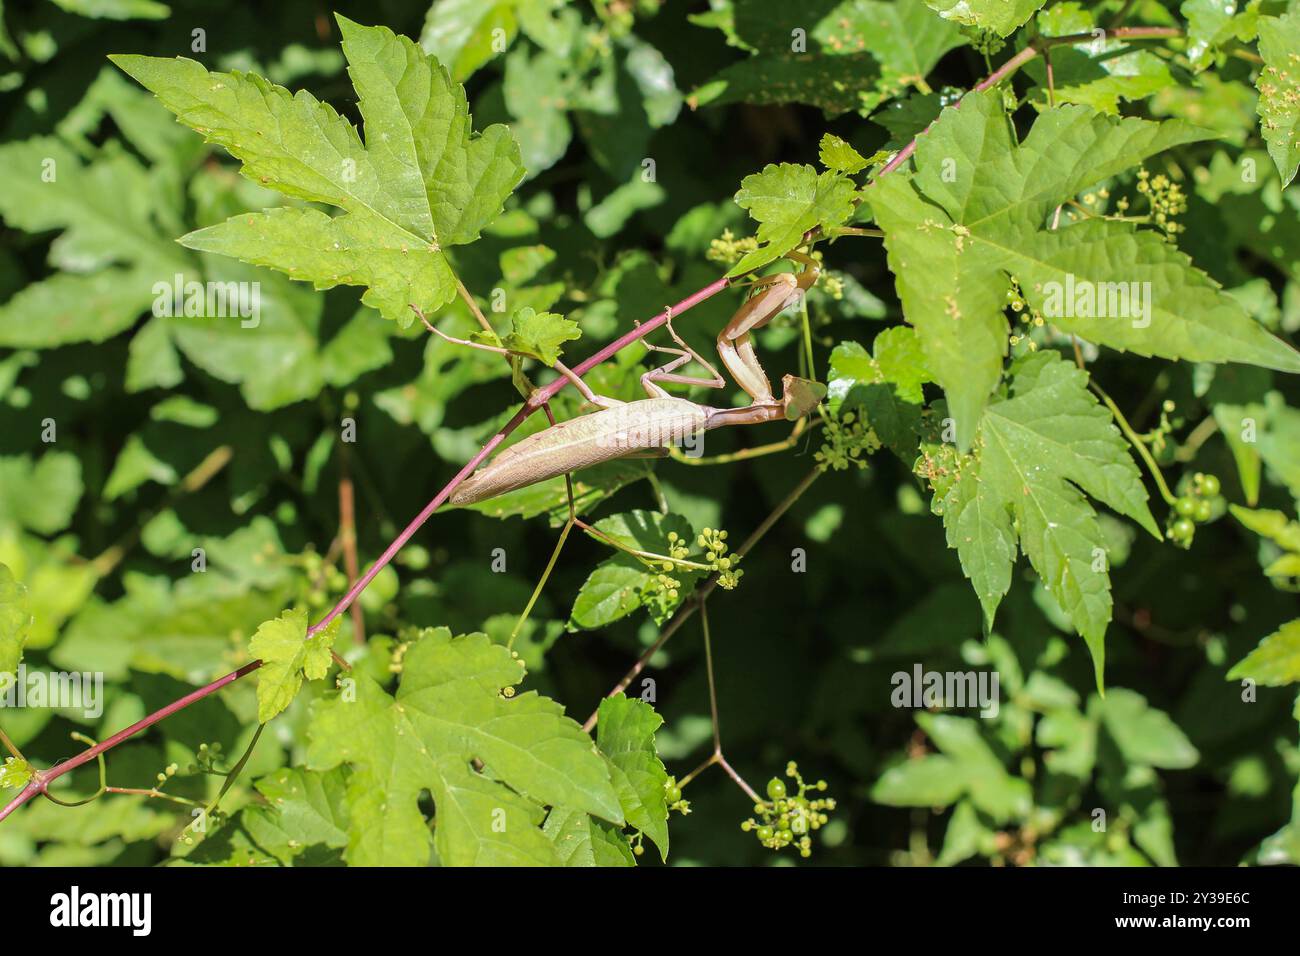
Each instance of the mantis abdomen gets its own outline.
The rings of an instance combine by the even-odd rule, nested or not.
[[[682,398],[652,398],[611,407],[562,422],[524,439],[500,452],[488,463],[459,485],[450,498],[451,504],[471,504],[579,469],[651,449],[665,448],[707,428],[710,410]]]

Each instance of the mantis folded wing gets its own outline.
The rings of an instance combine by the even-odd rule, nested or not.
[[[735,381],[753,400],[743,408],[717,409],[670,395],[659,383],[670,382],[720,388],[726,385],[721,375],[677,335],[668,316],[667,328],[678,347],[646,346],[678,356],[665,365],[644,374],[640,382],[650,398],[626,403],[596,395],[575,375],[574,382],[589,402],[601,407],[598,411],[558,423],[505,449],[457,487],[451,496],[451,504],[471,504],[569,472],[614,459],[652,453],[667,454],[667,448],[703,431],[728,425],[753,424],[784,418],[792,421],[809,413],[825,395],[824,385],[785,375],[782,398],[776,399],[751,343],[751,332],[764,325],[818,280],[820,269],[813,259],[792,252],[789,257],[806,266],[800,274],[782,273],[756,282],[765,289],[745,302],[718,336],[719,355]],[[684,376],[674,371],[693,358],[712,374],[709,378]],[[462,343],[482,348],[478,343]]]

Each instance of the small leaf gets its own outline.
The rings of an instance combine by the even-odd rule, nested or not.
[[[1281,686],[1300,681],[1300,618],[1285,624],[1274,633],[1264,638],[1256,648],[1228,672],[1227,679],[1232,680],[1249,679],[1266,686]]]
[[[551,312],[538,312],[529,305],[516,311],[512,317],[512,331],[501,340],[501,345],[513,352],[526,355],[553,367],[561,355],[563,342],[575,340],[581,337],[581,331],[576,321]]]
[[[1199,759],[1199,753],[1182,731],[1165,712],[1150,706],[1142,695],[1129,689],[1113,688],[1101,703],[1102,723],[1128,762],[1164,769],[1184,769],[1195,765]]]
[[[33,776],[30,765],[21,758],[11,756],[6,758],[4,762],[0,767],[0,788],[23,789]]]
[[[1022,25],[1039,9],[1044,5],[1045,0],[926,0],[929,6],[944,18],[957,23],[994,31],[1003,37],[1007,37]]]
[[[323,630],[309,637],[306,608],[297,608],[261,625],[250,640],[249,653],[263,662],[258,672],[257,694],[259,723],[266,723],[288,707],[301,687],[304,675],[311,680],[323,678],[329,670],[333,641],[338,629],[338,620]]]
[[[829,169],[852,175],[864,169],[868,163],[860,153],[844,140],[833,134],[825,133],[819,145],[819,156],[821,163]]]
[[[804,233],[816,226],[830,228],[846,222],[853,212],[853,199],[857,190],[853,182],[836,172],[829,171],[818,174],[812,165],[768,164],[760,173],[745,177],[735,197],[736,203],[747,210],[759,224],[757,236],[761,246],[741,260],[730,272],[731,276],[741,275],[774,261],[801,244]]]

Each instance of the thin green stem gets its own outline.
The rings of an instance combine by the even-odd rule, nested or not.
[[[210,819],[217,809],[221,801],[234,784],[248,762],[267,724],[259,724],[247,747],[233,768],[225,775],[225,779],[217,795],[205,809],[202,815],[203,820]]]
[[[1167,505],[1173,506],[1176,500],[1171,492],[1159,467],[1144,442],[1131,426],[1117,405],[1103,389],[1090,379],[1090,386],[1110,410],[1121,430],[1144,461]]]
[[[26,759],[20,750],[4,732],[3,729],[0,729],[0,742],[13,757],[26,763]]]
[[[574,518],[570,517],[564,525],[544,571],[519,617],[511,633],[507,643],[507,649],[513,649],[514,643],[519,633],[528,619],[547,581],[552,573],[569,534],[574,525]]]

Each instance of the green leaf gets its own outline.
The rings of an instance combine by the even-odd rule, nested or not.
[[[1024,816],[1033,804],[1029,782],[1010,775],[979,732],[977,720],[934,714],[917,714],[917,720],[942,753],[906,761],[885,772],[873,787],[871,797],[877,802],[898,806],[948,806],[967,795],[977,808],[1002,823]]]
[[[664,722],[650,705],[640,700],[630,699],[621,694],[601,700],[597,722],[597,746],[610,762],[612,779],[628,824],[645,833],[659,848],[661,859],[666,861],[669,847],[668,814],[666,799],[667,773],[656,752],[654,734]]]
[[[288,707],[300,689],[304,678],[317,681],[325,676],[331,664],[331,648],[338,629],[338,621],[309,637],[306,608],[297,608],[261,625],[250,640],[249,653],[263,662],[257,673],[258,723],[266,723]]]
[[[982,409],[1000,377],[1007,348],[1006,293],[1015,275],[1030,306],[1062,330],[1097,343],[1143,355],[1215,362],[1243,362],[1286,371],[1300,371],[1300,353],[1259,326],[1236,300],[1155,232],[1128,223],[1093,219],[1049,229],[1055,208],[1084,189],[1170,147],[1206,138],[1206,133],[1179,121],[1160,123],[1103,116],[1085,107],[1066,105],[1040,115],[1023,143],[1014,142],[999,92],[992,91],[965,96],[959,110],[949,106],[918,147],[911,174],[886,176],[869,187],[868,200],[885,233],[889,260],[907,320],[919,330],[931,370],[947,396],[960,448],[968,448],[978,427]],[[1092,291],[1090,307],[1080,297]]]
[[[18,757],[8,756],[0,767],[0,789],[23,789],[32,777],[32,769],[26,761]]]
[[[548,816],[542,832],[554,843],[559,865],[570,867],[624,867],[637,865],[629,844],[618,828],[572,808],[555,808]]]
[[[717,105],[734,102],[761,103],[808,103],[834,115],[854,109],[864,115],[909,85],[919,85],[947,51],[966,42],[957,26],[934,15],[921,0],[821,0],[798,7],[779,8],[764,0],[736,0],[735,11],[736,32],[756,55],[724,68],[692,95],[695,105]],[[807,52],[795,42],[806,38]]]
[[[1104,656],[1104,636],[1112,611],[1106,539],[1085,493],[1138,522],[1159,539],[1160,535],[1148,508],[1146,492],[1125,441],[1106,410],[1089,392],[1087,374],[1053,352],[1036,352],[1014,362],[1008,395],[989,404],[976,438],[974,455],[957,463],[949,485],[936,481],[935,510],[942,514],[949,545],[957,550],[963,569],[979,596],[989,629],[1000,601],[1009,588],[1017,542],[1042,580],[1090,647],[1100,687]]]
[[[1234,41],[1247,42],[1255,38],[1259,3],[1240,4],[1218,0],[1184,0],[1180,7],[1180,13],[1187,19],[1188,57],[1196,70],[1203,70],[1214,62],[1223,49]]]
[[[866,412],[868,423],[882,441],[910,466],[914,460],[921,421],[922,385],[932,380],[916,330],[905,326],[895,326],[879,333],[873,343],[874,356],[856,342],[842,342],[831,353],[828,392],[831,410],[861,406]]]
[[[70,524],[83,492],[81,461],[71,452],[50,451],[34,461],[27,456],[0,459],[0,487],[5,492],[0,498],[0,524],[10,523],[47,535],[63,530]]]
[[[965,786],[957,771],[956,762],[942,755],[927,755],[897,764],[884,772],[872,787],[871,798],[875,802],[891,806],[941,807],[953,804],[962,796]]]
[[[866,48],[881,64],[887,79],[894,82],[913,83],[924,80],[948,51],[967,42],[956,25],[934,16],[921,0],[851,0],[840,4],[823,18],[812,31],[812,37],[831,50]]]
[[[596,567],[580,588],[570,613],[569,627],[580,629],[597,629],[625,617],[645,605],[657,623],[663,623],[675,610],[701,575],[700,571],[677,569],[665,573],[679,582],[677,598],[668,597],[659,580],[659,568],[652,569],[636,557],[620,551]],[[668,554],[671,546],[667,535],[676,533],[680,542],[688,545],[694,538],[690,525],[679,515],[636,510],[625,514],[613,515],[596,522],[595,529],[628,548],[660,555]]]
[[[55,4],[66,12],[89,18],[115,20],[146,19],[154,20],[167,18],[171,13],[170,8],[165,4],[149,0],[52,0]]]
[[[383,27],[364,27],[339,16],[343,47],[365,124],[366,144],[348,121],[304,91],[294,94],[251,73],[211,73],[194,60],[115,55],[113,62],[158,96],[179,118],[243,162],[242,174],[290,197],[339,207],[345,214],[332,218],[315,208],[288,207],[239,216],[184,237],[186,246],[274,268],[323,290],[343,283],[367,287],[361,300],[404,327],[414,321],[410,303],[431,313],[455,297],[455,283],[443,249],[472,241],[497,213],[523,174],[518,147],[505,126],[494,125],[472,138],[466,96],[440,65],[409,40]]]
[[[1037,60],[1027,64],[1026,71],[1039,85],[1040,100],[1046,106],[1049,102],[1082,104],[1109,114],[1118,114],[1120,100],[1137,101],[1147,99],[1163,89],[1178,85],[1166,61],[1150,50],[1135,49],[1124,39],[1100,39],[1094,36],[1078,43],[1054,45],[1050,53],[1053,77],[1052,92],[1049,98],[1045,63]],[[1065,3],[1050,8],[1036,21],[1043,36],[1060,36],[1089,33],[1095,28],[1095,19],[1090,11],[1081,10],[1077,4]]]
[[[1230,503],[1229,510],[1248,529],[1272,541],[1285,550],[1300,553],[1300,522],[1290,520],[1283,512],[1271,509],[1249,509]]]
[[[496,55],[494,31],[500,30],[507,44],[514,38],[518,27],[515,8],[537,0],[435,0],[428,9],[420,40],[421,46],[449,69],[456,82],[462,82]]]
[[[511,129],[520,146],[521,158],[530,178],[552,167],[566,153],[574,132],[566,111],[561,104],[567,103],[576,91],[577,83],[567,59],[543,51],[531,52],[527,45],[518,45],[507,56],[505,77],[502,88],[506,107],[512,118]]]
[[[349,837],[346,859],[352,865],[427,865],[432,845],[443,865],[552,865],[559,861],[555,846],[541,830],[545,806],[574,809],[620,825],[625,821],[606,764],[587,735],[551,700],[533,693],[512,694],[524,674],[521,663],[481,633],[455,637],[446,628],[427,629],[407,649],[395,698],[367,676],[354,677],[355,685],[316,703],[309,732],[308,765],[322,771],[346,762],[354,768],[348,787]],[[433,837],[418,802],[425,789],[432,794],[437,813]]]
[[[1257,107],[1262,135],[1281,177],[1283,187],[1291,183],[1300,167],[1300,10],[1293,10],[1280,17],[1261,17],[1258,22],[1259,51],[1265,62],[1256,80],[1260,95]]]
[[[926,0],[927,4],[944,18],[953,22],[995,31],[1002,37],[1007,37],[1022,25],[1038,10],[1044,5],[1045,0]]]
[[[50,348],[77,342],[102,342],[131,327],[153,300],[149,274],[143,270],[109,268],[89,274],[59,273],[46,280],[27,285],[0,307],[0,345],[12,348]]]
[[[1272,634],[1264,638],[1254,650],[1231,669],[1227,675],[1228,680],[1249,679],[1266,686],[1281,686],[1300,681],[1300,618],[1285,624]]]
[[[241,813],[240,822],[258,846],[276,856],[281,862],[289,864],[301,857],[308,859],[321,848],[341,849],[347,845],[348,816],[346,803],[347,773],[340,768],[321,773],[295,768],[283,768],[256,781],[256,788],[266,801],[266,806],[250,806]]]
[[[582,334],[577,322],[552,312],[538,312],[530,306],[516,310],[512,317],[512,331],[503,338],[500,344],[511,351],[534,358],[552,368],[562,355],[563,343],[581,338]]]
[[[6,565],[0,563],[0,675],[15,673],[22,656],[22,652],[32,621],[30,606],[26,588],[15,577]]]
[[[841,174],[830,171],[818,174],[812,165],[768,164],[760,173],[746,176],[734,198],[737,204],[746,209],[759,224],[757,236],[761,246],[746,256],[728,274],[732,276],[741,275],[776,260],[800,244],[804,233],[816,226],[828,229],[846,222],[852,213],[856,186]]]
[[[1101,703],[1101,718],[1104,726],[1128,762],[1164,769],[1184,769],[1195,765],[1199,759],[1199,753],[1179,727],[1162,711],[1150,706],[1142,695],[1126,688],[1113,688]]]
[[[825,133],[819,143],[819,158],[822,164],[829,169],[852,175],[867,167],[867,161],[860,153],[844,140],[833,134]]]

